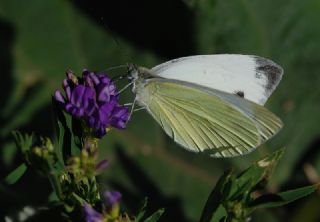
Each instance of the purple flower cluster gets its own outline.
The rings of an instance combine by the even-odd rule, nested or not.
[[[128,108],[118,104],[118,97],[115,85],[107,75],[102,73],[95,73],[84,69],[82,78],[78,78],[70,71],[67,72],[67,77],[63,82],[63,88],[65,92],[65,96],[58,90],[55,92],[54,97],[64,108],[66,112],[70,113],[74,118],[81,118],[85,120],[88,126],[94,130],[98,137],[101,137],[106,134],[106,130],[111,127],[122,129],[126,126],[129,116]]]
[[[107,208],[103,210],[105,214],[106,213],[110,213],[111,210],[118,205],[121,199],[121,193],[120,193],[116,191],[106,191],[104,194],[104,199],[106,203],[105,203]],[[85,213],[86,222],[100,222],[104,221],[104,215],[101,213],[92,208],[92,206],[88,204],[85,204],[84,207],[84,215]]]

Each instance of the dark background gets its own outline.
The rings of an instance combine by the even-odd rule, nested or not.
[[[215,183],[224,170],[232,167],[237,171],[245,169],[253,161],[284,146],[287,150],[269,185],[270,191],[283,190],[319,182],[320,164],[320,74],[320,28],[320,0],[230,0],[192,0],[132,1],[128,0],[112,1],[96,1],[34,0],[30,1],[0,0],[0,124],[0,173],[1,179],[21,162],[21,157],[14,144],[10,132],[15,129],[39,133],[45,136],[53,137],[50,98],[55,89],[59,88],[65,72],[69,68],[80,74],[83,68],[100,71],[110,67],[131,62],[147,67],[151,67],[169,59],[196,54],[234,53],[259,55],[272,59],[284,68],[285,74],[281,83],[266,105],[271,110],[281,117],[285,125],[281,132],[270,141],[249,155],[230,159],[213,159],[187,152],[171,142],[151,117],[143,111],[135,113],[126,131],[113,130],[101,141],[101,154],[112,162],[100,179],[103,189],[117,189],[123,193],[124,209],[134,215],[145,196],[149,197],[149,211],[165,206],[166,212],[162,221],[197,221],[207,197]],[[45,204],[51,191],[50,184],[31,168],[16,185],[10,187],[0,184],[0,214],[12,213],[26,205],[37,207]],[[259,211],[254,214],[253,221],[319,221],[320,195],[316,193],[277,210]],[[128,90],[123,96],[123,102],[131,102],[132,96]],[[118,70],[110,75],[122,74],[125,70]]]

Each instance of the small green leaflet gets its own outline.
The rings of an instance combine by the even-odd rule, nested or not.
[[[146,208],[148,200],[148,198],[145,198],[143,202],[143,204],[138,214],[135,219],[135,222],[157,222],[160,218],[164,212],[165,210],[163,208],[158,210],[146,219],[145,220],[141,220],[144,218],[146,212]]]
[[[26,164],[23,163],[19,166],[8,175],[4,180],[7,184],[11,185],[15,183],[23,176],[27,169],[27,168]]]
[[[276,194],[268,194],[261,196],[256,199],[251,203],[253,207],[258,208],[268,208],[281,206],[287,204],[296,200],[304,197],[320,189],[320,183],[317,184],[308,186],[296,189],[283,192]]]
[[[157,222],[160,218],[164,212],[164,209],[162,208],[158,210],[145,220],[144,222]]]

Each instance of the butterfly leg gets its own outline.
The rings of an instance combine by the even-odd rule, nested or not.
[[[145,107],[139,107],[141,108],[134,109],[133,112],[134,112],[146,109]]]
[[[128,84],[119,91],[118,94],[122,93],[124,91],[134,83],[135,82],[132,82]]]
[[[132,114],[133,113],[136,102],[136,97],[131,105],[131,108],[128,120],[132,119],[131,118]]]

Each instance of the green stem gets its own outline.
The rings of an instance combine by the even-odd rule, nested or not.
[[[51,173],[49,177],[49,179],[54,190],[58,198],[62,201],[64,200],[64,197],[61,186],[60,181],[57,174],[55,173]]]

